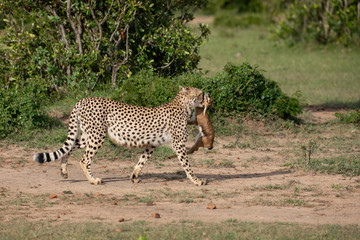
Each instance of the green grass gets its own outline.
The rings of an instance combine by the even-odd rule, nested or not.
[[[309,167],[314,170],[316,171],[323,172],[330,174],[341,174],[347,176],[359,176],[360,174],[360,155],[358,154],[351,154],[349,155],[332,157],[328,157],[320,159],[312,159]]]
[[[179,223],[156,224],[143,221],[138,221],[129,223],[115,224],[106,224],[99,222],[73,223],[57,222],[57,220],[32,222],[24,220],[16,220],[0,223],[0,238],[5,240],[8,239],[14,240],[21,239],[113,239],[141,239],[174,239],[178,240],[193,239],[214,239],[218,240],[225,239],[338,239],[357,239],[360,234],[360,227],[357,225],[348,225],[344,226],[336,225],[313,225],[282,223],[266,223],[244,222],[231,219],[221,223],[206,223],[191,221],[183,221]]]
[[[306,103],[313,105],[320,105],[332,107],[343,107],[354,108],[360,106],[360,102],[358,90],[360,89],[360,76],[358,73],[358,65],[360,61],[360,49],[345,48],[338,46],[330,46],[326,47],[314,45],[308,46],[298,46],[291,48],[281,45],[276,45],[276,43],[268,39],[269,33],[265,27],[254,27],[243,29],[216,27],[210,26],[212,33],[208,41],[202,47],[200,51],[202,58],[199,66],[211,76],[221,71],[227,62],[232,62],[236,64],[240,64],[244,62],[248,62],[252,65],[258,65],[260,69],[266,70],[265,76],[277,82],[287,95],[291,95],[300,90]]]

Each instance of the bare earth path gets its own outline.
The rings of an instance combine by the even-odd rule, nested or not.
[[[185,178],[184,174],[176,159],[165,159],[161,161],[149,161],[141,174],[142,182],[134,185],[128,178],[137,159],[131,161],[111,161],[99,158],[93,166],[94,176],[103,178],[105,185],[89,185],[78,163],[79,157],[70,156],[69,179],[62,179],[59,172],[60,162],[39,165],[32,161],[33,154],[43,150],[35,149],[26,149],[11,145],[0,148],[0,197],[1,221],[7,221],[17,217],[24,217],[29,220],[54,220],[118,222],[122,218],[126,221],[146,220],[164,223],[183,220],[200,220],[206,222],[219,222],[229,219],[237,219],[242,221],[287,222],[318,224],[360,224],[360,177],[351,178],[338,175],[329,175],[310,171],[292,170],[283,165],[291,158],[296,158],[297,152],[290,147],[293,142],[300,141],[298,135],[291,134],[284,136],[270,135],[264,139],[270,143],[256,149],[227,146],[236,141],[236,137],[217,138],[215,148],[211,151],[200,150],[191,156],[193,168],[198,177],[209,179],[208,185],[197,187]],[[334,113],[321,113],[313,112],[314,121],[327,121]],[[211,201],[217,208],[212,210],[206,207]],[[161,218],[153,218],[152,213],[159,213]]]

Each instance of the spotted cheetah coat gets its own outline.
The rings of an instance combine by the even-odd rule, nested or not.
[[[190,166],[186,152],[185,144],[188,136],[187,123],[193,108],[202,106],[203,97],[203,93],[200,89],[188,87],[181,87],[174,100],[166,104],[153,108],[135,106],[126,104],[105,98],[86,98],[79,101],[74,107],[70,117],[68,134],[67,139],[63,146],[58,150],[50,153],[39,153],[34,156],[34,160],[39,163],[51,162],[61,158],[61,174],[64,178],[68,178],[67,167],[67,163],[68,155],[73,151],[79,148],[86,148],[80,164],[87,178],[91,184],[99,184],[103,183],[102,179],[94,177],[91,170],[91,164],[92,160],[104,141],[106,133],[114,143],[134,148],[145,148],[138,162],[135,166],[130,178],[134,182],[139,182],[139,174],[146,161],[148,160],[157,147],[163,144],[170,143],[189,179],[196,185],[202,185],[206,182],[198,179],[194,174]]]

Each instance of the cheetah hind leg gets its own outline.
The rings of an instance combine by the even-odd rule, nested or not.
[[[61,176],[65,179],[69,178],[68,177],[67,166],[68,156],[70,155],[67,155],[62,158],[61,159],[61,163],[60,170]]]
[[[139,176],[139,174],[146,162],[150,158],[152,154],[156,149],[156,147],[152,146],[151,147],[147,147],[142,154],[138,162],[135,166],[133,171],[130,177],[130,180],[135,183],[139,183],[141,181],[138,176]]]
[[[91,137],[89,136],[86,143],[86,149],[82,159],[80,162],[80,165],[90,183],[93,184],[97,185],[99,184],[103,184],[103,180],[99,178],[95,178],[92,173],[91,168],[91,163],[93,158],[102,144],[105,138],[105,134],[99,134],[96,138],[96,136]],[[95,143],[96,142],[92,139],[97,139],[99,140]]]
[[[61,158],[60,172],[62,177],[65,179],[68,179],[68,175],[67,168],[68,158],[71,152],[75,150],[84,148],[85,146],[85,142],[87,138],[86,134],[84,133],[83,133],[80,139],[76,139],[75,146],[71,149],[69,153]]]

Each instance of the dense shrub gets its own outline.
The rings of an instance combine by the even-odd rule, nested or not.
[[[146,71],[144,70],[140,72],[129,78],[124,81],[123,85],[115,90],[112,98],[116,100],[124,102],[129,104],[141,106],[154,107],[170,101],[176,94],[178,90],[177,83],[173,80],[167,77],[162,77],[151,71]]]
[[[240,66],[230,64],[226,65],[223,72],[218,74],[214,77],[205,78],[201,73],[184,74],[173,78],[160,76],[156,73],[144,70],[130,77],[124,81],[123,85],[115,90],[112,98],[121,101],[131,104],[142,106],[154,107],[172,100],[178,91],[179,85],[196,87],[201,89],[205,92],[209,92],[214,100],[213,107],[209,110],[217,115],[226,116],[233,116],[239,114],[254,116],[263,116],[276,115],[282,118],[289,118],[294,117],[302,111],[299,102],[297,98],[287,96],[282,92],[277,83],[266,78],[257,68],[245,63]],[[43,108],[45,101],[49,99],[47,85],[41,80],[35,80],[19,85],[11,85],[11,88],[0,87],[0,138],[6,137],[9,133],[16,133],[22,130],[33,129],[37,127],[47,127],[52,121],[45,114]]]
[[[214,20],[214,24],[215,26],[236,27],[248,27],[252,25],[258,25],[263,24],[267,22],[265,18],[260,14],[255,13],[237,14],[232,11],[222,11],[217,13]]]
[[[46,90],[43,84],[34,81],[19,87],[12,87],[8,89],[0,88],[0,138],[3,138],[12,133],[13,134],[25,130],[33,129],[37,127],[43,127],[47,125],[51,122],[44,112],[43,109],[44,100],[47,99],[45,93]]]
[[[282,92],[277,83],[268,79],[257,69],[248,64],[243,64],[240,66],[229,64],[224,67],[224,72],[217,75],[211,78],[206,78],[199,74],[187,74],[170,79],[170,78],[159,77],[149,72],[143,72],[127,79],[122,87],[117,89],[114,98],[130,104],[153,107],[172,100],[178,90],[178,85],[196,87],[210,93],[214,101],[212,111],[218,114],[226,115],[245,114],[265,116],[270,115],[276,115],[282,118],[291,118],[302,112],[301,107],[297,98],[287,96]]]
[[[284,12],[284,17],[278,19],[277,24],[274,25],[273,30],[275,38],[283,39],[290,44],[300,41],[315,41],[322,44],[337,42],[346,45],[355,45],[359,46],[360,38],[360,34],[359,13],[360,5],[359,1],[353,0],[344,1],[340,0],[298,0],[292,2]]]
[[[205,91],[210,91],[214,98],[216,111],[220,111],[225,114],[230,113],[237,113],[256,114],[264,116],[271,114],[277,115],[283,118],[295,117],[298,114],[302,112],[301,107],[297,98],[286,96],[277,84],[277,83],[268,79],[256,68],[251,66],[250,64],[245,63],[240,66],[229,64],[226,65],[222,74],[219,74],[212,79],[209,80]]]
[[[164,76],[172,76],[196,69],[200,59],[199,52],[200,46],[209,33],[209,29],[201,24],[196,36],[186,23],[193,19],[193,11],[205,4],[206,0],[164,1],[160,0],[142,1],[103,1],[95,0],[87,1],[75,0],[69,1],[13,0],[4,0],[0,5],[0,15],[3,19],[0,24],[4,29],[0,35],[0,66],[0,83],[8,84],[7,79],[13,79],[19,82],[26,81],[31,78],[41,78],[56,89],[61,87],[70,88],[94,89],[97,85],[111,83],[115,85],[122,79],[143,69],[150,69]]]
[[[256,0],[241,0],[243,1],[235,0],[209,0],[204,11],[209,14],[215,14],[220,10],[236,10],[237,13],[243,13],[247,12],[258,13],[263,11],[268,1]]]
[[[290,3],[295,0],[244,0],[240,1],[236,0],[209,0],[207,6],[204,10],[204,14],[211,14],[215,16],[214,23],[215,26],[228,27],[248,27],[252,25],[267,25],[273,22],[277,17],[286,7]]]

